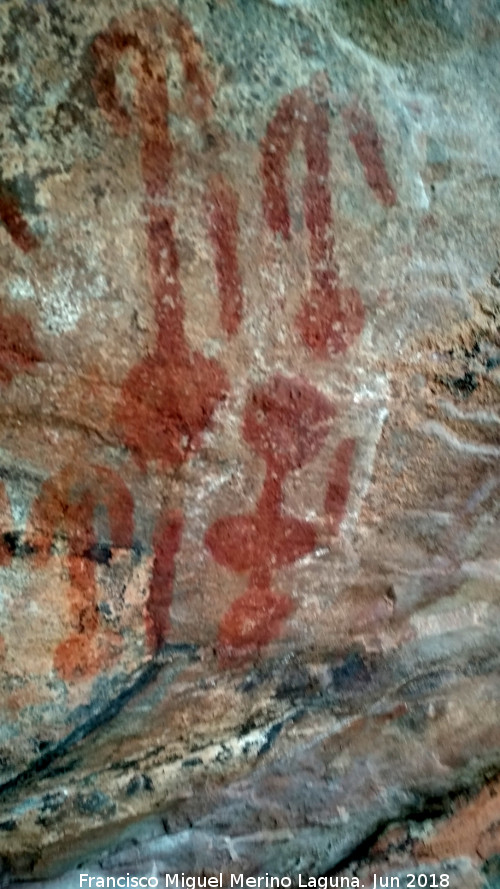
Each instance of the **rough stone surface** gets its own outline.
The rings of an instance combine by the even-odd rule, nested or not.
[[[500,8],[498,0],[423,0],[353,3],[348,0],[160,0],[3,0],[0,9],[0,610],[0,882],[68,886],[80,862],[94,873],[358,874],[449,873],[452,887],[500,886],[500,633],[500,331]]]

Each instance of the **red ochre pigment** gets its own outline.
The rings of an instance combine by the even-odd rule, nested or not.
[[[178,511],[166,510],[160,517],[157,523],[153,539],[154,555],[153,574],[145,610],[145,619],[147,640],[150,650],[155,651],[159,649],[167,639],[170,628],[170,612],[175,572],[175,557],[179,547],[183,528],[183,515]]]
[[[346,506],[350,491],[350,471],[355,449],[355,439],[347,438],[340,442],[330,463],[328,475],[329,479],[324,502],[325,513],[329,519],[333,536],[338,534],[340,523],[344,517]]]
[[[206,199],[209,228],[209,235],[213,245],[215,254],[215,262],[220,298],[220,320],[222,328],[229,336],[233,336],[238,330],[241,322],[243,310],[243,292],[238,260],[238,239],[239,235],[238,214],[238,196],[222,175],[211,177],[207,190]]]
[[[383,141],[378,132],[375,120],[369,112],[353,104],[343,111],[342,116],[347,128],[349,138],[363,167],[366,181],[376,197],[384,206],[391,207],[395,205],[397,198],[396,193],[389,179],[384,160]]]
[[[15,196],[0,188],[0,221],[2,222],[16,246],[26,253],[38,246],[38,240],[30,231],[27,223],[23,216],[19,203]]]
[[[88,465],[80,468],[68,467],[44,483],[31,512],[28,541],[35,550],[37,563],[42,565],[49,559],[52,543],[58,534],[66,541],[67,550],[66,560],[70,583],[69,604],[70,617],[74,632],[55,649],[54,666],[63,678],[69,680],[85,678],[99,671],[110,657],[110,649],[118,650],[121,640],[114,633],[100,634],[95,567],[91,549],[97,544],[94,528],[95,510],[101,504],[107,511],[112,547],[130,549],[133,538],[133,500],[126,486],[115,472],[105,467]]]
[[[261,169],[264,187],[263,208],[265,218],[272,232],[288,240],[291,235],[291,221],[287,190],[289,158],[297,138],[301,138],[304,146],[307,171],[303,189],[304,216],[309,235],[309,253],[311,276],[310,292],[297,317],[296,323],[305,344],[321,358],[327,357],[330,352],[339,353],[346,351],[362,330],[364,319],[364,307],[357,290],[340,286],[338,266],[334,256],[335,241],[331,230],[333,224],[331,191],[329,185],[330,168],[329,149],[329,119],[327,109],[311,99],[302,88],[282,99],[261,143]]]
[[[336,409],[328,400],[303,379],[277,375],[251,395],[244,413],[243,437],[266,462],[267,472],[263,488],[254,514],[231,516],[217,520],[207,531],[205,542],[217,562],[236,572],[249,571],[248,589],[231,607],[222,620],[218,640],[219,655],[223,663],[252,655],[279,635],[282,621],[294,610],[289,597],[271,589],[273,571],[295,561],[314,549],[317,534],[311,523],[282,515],[283,487],[286,475],[313,459],[325,442]]]
[[[128,111],[120,104],[117,89],[115,68],[123,52],[133,50],[133,71],[137,84],[135,101],[141,144],[141,162],[145,191],[149,269],[157,326],[157,339],[153,353],[133,368],[124,382],[116,419],[124,440],[144,470],[148,461],[155,460],[167,468],[180,465],[200,447],[202,433],[210,423],[215,407],[228,390],[228,381],[223,369],[215,362],[190,349],[184,334],[184,302],[179,275],[179,260],[174,238],[174,215],[169,206],[173,150],[168,126],[169,98],[165,80],[164,59],[153,58],[135,31],[126,32],[114,24],[108,33],[98,36],[93,47],[97,70],[94,85],[100,107],[117,132],[123,135],[130,130],[132,122]],[[163,23],[181,59],[187,86],[187,111],[196,119],[206,118],[210,109],[211,86],[200,67],[201,51],[189,25],[175,12],[162,14],[147,13],[138,19],[141,28]]]
[[[30,322],[20,313],[5,314],[0,310],[0,385],[10,383],[16,374],[29,370],[33,365],[42,360],[42,355],[36,344]]]
[[[227,377],[219,364],[190,349],[184,331],[185,312],[177,249],[174,236],[175,221],[171,198],[173,148],[168,124],[170,105],[165,75],[165,60],[162,52],[152,54],[147,45],[155,45],[158,33],[165,30],[181,60],[185,81],[185,112],[196,120],[206,119],[211,111],[212,84],[201,68],[201,49],[188,23],[175,11],[150,12],[135,17],[136,29],[125,30],[117,23],[94,41],[93,49],[96,65],[94,88],[101,109],[117,133],[124,136],[132,130],[132,117],[120,102],[116,78],[116,67],[123,53],[130,51],[132,72],[136,80],[135,107],[140,138],[140,154],[145,193],[146,230],[150,284],[154,300],[157,335],[153,352],[132,369],[123,383],[116,419],[122,437],[143,470],[155,459],[164,469],[182,465],[201,445],[203,432],[210,423],[214,410],[229,388]],[[221,311],[223,326],[229,334],[234,333],[241,317],[241,286],[238,275],[236,251],[238,200],[224,180],[214,180],[209,189],[211,208],[211,235],[216,253],[216,267],[222,303]],[[166,640],[170,627],[169,617],[175,569],[175,556],[180,544],[183,525],[182,514],[167,509],[159,518],[153,541],[154,555],[153,574],[145,612],[146,637],[150,650],[157,650]],[[233,284],[238,286],[234,294],[228,291]]]

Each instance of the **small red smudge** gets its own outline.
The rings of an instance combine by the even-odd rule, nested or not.
[[[270,590],[251,587],[235,601],[224,616],[220,625],[217,644],[219,659],[223,666],[228,666],[231,662],[248,659],[256,654],[280,634],[282,623],[294,609],[293,604],[288,596],[276,593]]]
[[[151,651],[157,651],[166,640],[170,629],[170,612],[175,572],[175,557],[179,548],[183,526],[183,518],[181,513],[177,511],[168,511],[160,515],[154,534],[153,542],[154,552],[153,574],[148,597],[145,608],[145,621],[147,641]]]
[[[344,109],[342,116],[348,132],[349,138],[363,167],[366,181],[378,200],[385,206],[389,207],[394,206],[397,200],[396,192],[390,181],[385,164],[384,156],[383,141],[378,131],[375,120],[371,114],[357,105],[354,104]]]
[[[355,440],[351,438],[343,439],[336,449],[330,464],[328,473],[329,477],[324,504],[325,511],[330,521],[332,533],[338,534],[340,524],[344,516],[350,489],[350,470],[355,449]]]
[[[15,375],[28,370],[36,363],[42,361],[42,355],[36,344],[30,322],[24,316],[19,313],[6,314],[0,313],[0,383],[9,384]]]
[[[222,175],[212,177],[207,190],[206,200],[209,226],[209,235],[215,251],[215,262],[221,306],[221,326],[230,337],[237,332],[242,319],[243,305],[243,297],[242,282],[238,262],[238,239],[239,235],[238,212],[238,198],[236,193]]]
[[[0,189],[0,219],[16,245],[26,254],[38,246],[38,240],[30,231],[27,223],[23,216],[19,203],[16,197],[3,189]]]

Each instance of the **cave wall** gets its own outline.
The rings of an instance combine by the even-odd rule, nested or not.
[[[500,769],[499,389],[500,375],[500,8],[497,0],[395,2],[196,0],[147,4],[139,0],[4,0],[0,8],[0,664],[0,879],[70,887],[80,865],[93,873],[209,873],[390,875],[409,870],[450,874],[451,886],[500,886],[497,774]]]

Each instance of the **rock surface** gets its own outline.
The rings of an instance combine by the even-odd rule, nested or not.
[[[192,0],[146,4],[140,0],[4,0],[0,8],[0,260],[3,272],[0,296],[0,863],[1,886],[24,880],[69,887],[82,862],[93,873],[358,874],[445,873],[453,886],[500,886],[500,718],[500,396],[500,8],[498,0],[411,2]]]

